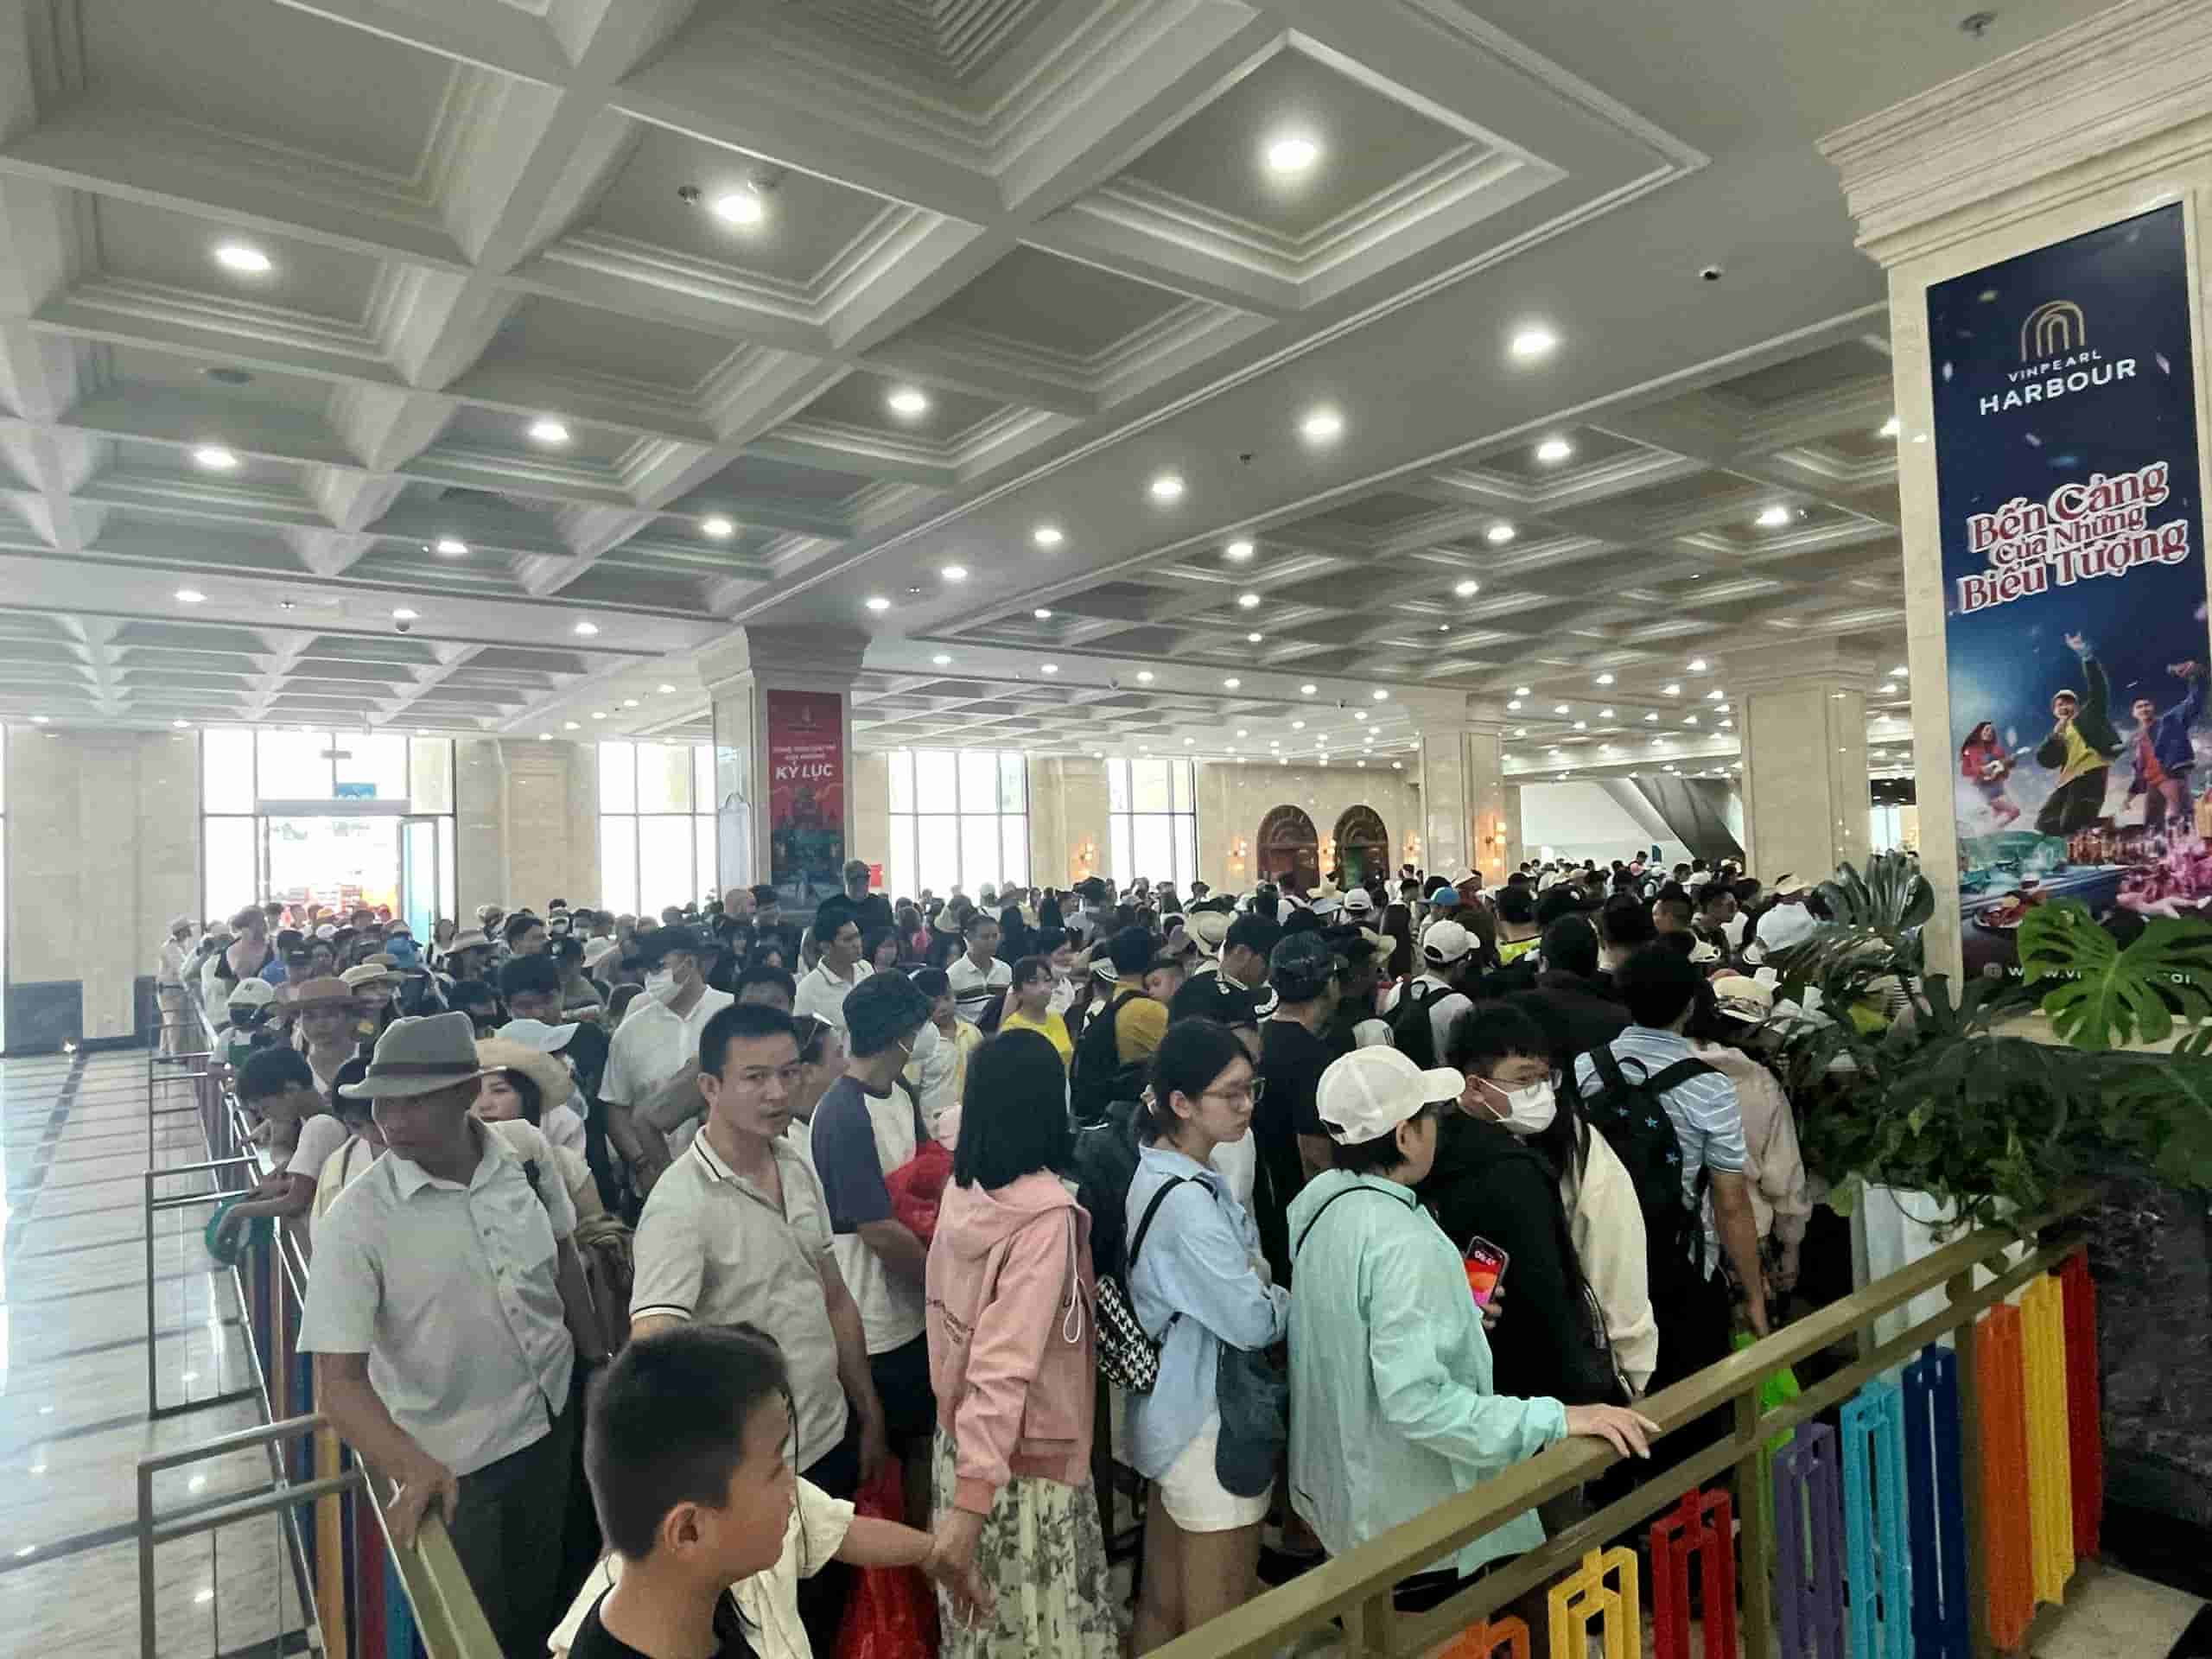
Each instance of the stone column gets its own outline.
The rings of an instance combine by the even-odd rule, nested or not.
[[[1726,669],[1742,734],[1744,842],[1749,871],[1766,880],[1789,872],[1810,884],[1825,880],[1844,861],[1863,865],[1869,848],[1871,790],[1866,760],[1865,693],[1875,677],[1872,664],[1823,644],[1782,652],[1730,654]]]
[[[1502,761],[1503,711],[1457,693],[1402,693],[1418,735],[1418,783],[1421,797],[1421,847],[1411,861],[1432,874],[1452,875],[1467,869],[1478,870],[1488,887],[1499,885],[1521,858],[1517,800],[1510,798]],[[1397,862],[1407,861],[1402,842]]]
[[[2196,224],[2212,204],[2212,121],[2202,90],[2212,75],[2212,10],[2154,0],[2127,0],[1827,137],[1821,148],[1838,169],[1862,249],[1886,269],[1897,418],[1908,642],[1918,771],[1927,783],[1919,815],[1922,865],[1938,898],[1925,938],[1930,971],[1960,973],[1958,845],[1950,779],[1958,749],[1949,704],[1927,298],[1929,286],[2178,200],[2189,200]],[[2200,261],[2191,258],[2200,452],[2208,430],[2204,299]]]
[[[767,774],[768,700],[777,691],[825,693],[836,696],[843,753],[842,837],[847,855],[883,860],[887,847],[862,848],[856,832],[855,809],[861,787],[851,745],[850,691],[859,674],[868,637],[855,630],[741,628],[702,654],[698,671],[713,699],[719,877],[723,888],[772,880],[769,814],[771,780]]]

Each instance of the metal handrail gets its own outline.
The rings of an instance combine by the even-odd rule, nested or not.
[[[1726,1406],[1734,1412],[1732,1433],[1420,1615],[1400,1613],[1392,1603],[1393,1586],[1494,1529],[1622,1461],[1603,1440],[1569,1439],[1158,1649],[1155,1659],[1239,1659],[1271,1653],[1304,1632],[1341,1619],[1351,1652],[1388,1659],[1421,1653],[1575,1566],[1587,1550],[1677,1503],[1683,1495],[1729,1470],[1756,1472],[1767,1442],[1827,1409],[1928,1343],[1952,1332],[2081,1249],[2077,1236],[2037,1248],[2008,1268],[2008,1251],[2062,1217],[2043,1216],[2021,1230],[1985,1229],[1950,1244],[1640,1402],[1637,1409],[1670,1432]],[[1871,1328],[1877,1319],[1940,1287],[1948,1290],[1948,1307],[1865,1353],[1853,1363],[1774,1408],[1759,1406],[1760,1384],[1770,1375]],[[1772,1624],[1767,1573],[1776,1551],[1771,1519],[1758,1503],[1739,1504],[1743,1651],[1767,1653]],[[1969,1578],[1980,1573],[1979,1505],[1967,1505]],[[1969,1596],[1976,1654],[1988,1652],[1984,1605],[1977,1587]],[[1962,1413],[1962,1465],[1977,1467],[1978,1427],[1972,1412]],[[1971,1395],[1973,1344],[1957,1346],[1961,1399]],[[1983,1268],[2002,1269],[1978,1288],[1973,1278]]]

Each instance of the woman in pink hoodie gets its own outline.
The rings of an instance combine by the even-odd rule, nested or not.
[[[938,1414],[933,1485],[935,1528],[956,1567],[971,1561],[995,1594],[995,1611],[984,1624],[963,1627],[943,1603],[944,1659],[1116,1659],[1121,1633],[1109,1595],[1104,1543],[1090,1477],[1095,1377],[1089,1217],[1055,1172],[1068,1151],[1064,1068],[1052,1045],[1036,1032],[1014,1031],[990,1039],[969,1059],[950,1185],[944,1192],[925,1270],[926,1338]]]

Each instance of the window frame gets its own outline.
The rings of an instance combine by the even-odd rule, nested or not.
[[[644,739],[607,739],[593,745],[594,775],[601,791],[598,819],[599,907],[620,912],[658,916],[664,905],[645,906],[647,865],[660,861],[648,842],[646,825],[682,822],[689,826],[684,847],[692,877],[688,890],[673,901],[681,905],[701,904],[710,893],[719,893],[719,847],[712,788],[714,745],[710,742]],[[645,748],[687,751],[690,762],[681,770],[684,810],[642,810],[637,804],[644,798],[639,750]],[[629,807],[609,809],[605,782],[612,751],[628,751]],[[628,847],[628,885],[622,887],[613,866],[618,844]],[[709,785],[705,809],[700,807],[700,785]],[[624,826],[624,834],[610,835],[610,823]]]
[[[947,896],[956,889],[975,898],[984,886],[1032,885],[1030,833],[1033,804],[1026,752],[1018,749],[940,748],[925,747],[887,751],[887,795],[889,842],[884,855],[884,882],[889,893],[916,899],[923,890],[938,891],[935,874],[925,880],[921,838],[925,824],[950,830],[950,837],[931,857],[950,856],[954,874],[939,896]],[[952,808],[924,810],[920,798],[923,755],[944,757]],[[992,797],[988,806],[970,806],[965,799],[975,763],[969,757],[989,755],[993,770]],[[996,868],[988,873],[967,868],[981,837],[970,829],[993,820],[991,836],[999,850]],[[1010,779],[1020,779],[1020,810],[1007,810]]]
[[[1186,893],[1198,875],[1198,819],[1194,760],[1180,757],[1127,756],[1106,760],[1109,810],[1107,874],[1125,891],[1139,875],[1153,881],[1171,880],[1179,893]],[[1135,767],[1157,766],[1166,769],[1167,810],[1137,807]],[[1147,830],[1167,836],[1167,871],[1139,868],[1138,843]]]

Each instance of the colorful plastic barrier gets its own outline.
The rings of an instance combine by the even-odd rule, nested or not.
[[[2100,1552],[2103,1480],[2101,1386],[2096,1338],[2095,1294],[2083,1254],[2068,1260],[2059,1276],[2064,1296],[2069,1454],[2069,1488],[2072,1500],[2074,1549],[2077,1557],[2095,1557]]]
[[[2063,1292],[2056,1278],[2045,1274],[2027,1288],[2021,1303],[2024,1343],[2024,1390],[2029,1471],[2031,1554],[2035,1600],[2060,1603],[2075,1564],[2067,1402]]]
[[[1772,1474],[1776,1522],[1777,1609],[1783,1659],[1844,1659],[1843,1529],[1841,1488],[1834,1432],[1823,1423],[1801,1424],[1790,1446],[1773,1456]]]
[[[1656,1659],[1691,1659],[1689,1573],[1692,1555],[1697,1558],[1701,1575],[1705,1650],[1707,1655],[1734,1655],[1738,1650],[1735,1546],[1732,1499],[1725,1491],[1686,1493],[1679,1507],[1655,1520],[1649,1532],[1654,1606],[1654,1652]]]
[[[1637,1559],[1633,1552],[1618,1547],[1602,1552],[1586,1553],[1577,1569],[1549,1589],[1548,1600],[1551,1659],[1586,1659],[1591,1623],[1597,1622],[1605,1659],[1642,1659],[1642,1618]]]
[[[1906,1543],[1908,1496],[1904,1395],[1897,1385],[1876,1380],[1841,1408],[1843,1510],[1847,1575],[1851,1591],[1846,1610],[1852,1659],[1913,1659],[1909,1553]]]
[[[1964,1517],[1966,1505],[1956,1355],[1948,1348],[1932,1344],[1904,1369],[1902,1382],[1904,1436],[1909,1497],[1907,1531],[1911,1561],[1910,1624],[1914,1633],[1915,1659],[1970,1659],[1970,1633]]]
[[[1496,1659],[1502,1653],[1509,1659],[1531,1659],[1530,1635],[1524,1622],[1517,1617],[1505,1616],[1473,1624],[1438,1653],[1435,1659]]]

